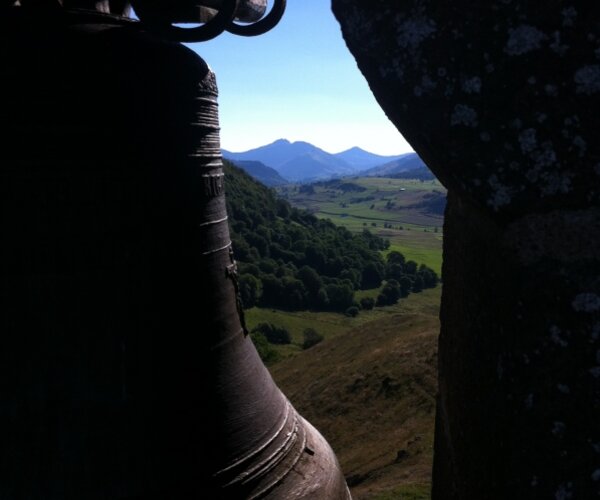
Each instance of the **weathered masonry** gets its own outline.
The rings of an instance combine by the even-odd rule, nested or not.
[[[333,6],[348,45],[384,111],[449,190],[445,230],[439,371],[439,398],[436,433],[433,495],[435,499],[596,498],[600,493],[600,143],[600,3],[579,1],[528,2],[516,0],[490,2],[401,0],[333,0]]]

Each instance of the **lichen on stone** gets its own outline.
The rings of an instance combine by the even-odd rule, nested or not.
[[[470,94],[478,94],[481,92],[482,84],[481,78],[475,76],[465,80],[462,84],[462,89],[465,93]]]
[[[407,17],[399,17],[396,26],[396,41],[400,47],[405,48],[415,49],[427,38],[436,32],[436,24],[433,20],[428,18],[422,13],[417,13]]]
[[[451,118],[451,125],[454,126],[459,125],[463,125],[471,127],[476,127],[478,124],[478,119],[477,112],[471,107],[467,105],[463,104],[456,104],[452,113]]]
[[[529,128],[524,130],[519,134],[518,139],[522,153],[531,153],[537,148],[536,130],[532,128]]]
[[[568,500],[573,498],[573,494],[571,490],[572,488],[572,483],[570,482],[566,484],[561,484],[555,494],[555,500]]]
[[[559,31],[555,31],[552,35],[553,40],[550,46],[551,50],[552,50],[558,55],[562,57],[568,52],[569,46],[561,43],[561,35]]]
[[[553,424],[552,430],[552,434],[556,436],[562,436],[564,433],[566,429],[566,425],[564,422],[558,421],[554,421]]]
[[[572,142],[574,147],[579,150],[578,151],[578,155],[580,158],[584,156],[586,152],[587,148],[587,144],[585,140],[580,136],[579,135],[574,137]]]
[[[589,293],[588,292],[579,294],[573,299],[572,305],[575,311],[580,312],[586,312],[588,313],[598,311],[600,310],[600,297],[594,293]]]
[[[508,205],[511,201],[512,197],[510,188],[500,183],[498,178],[496,174],[494,174],[488,178],[488,184],[492,190],[491,196],[488,200],[488,205],[497,211],[503,206]]]
[[[506,53],[512,56],[522,55],[528,53],[541,47],[542,43],[547,37],[544,33],[534,26],[524,24],[516,28],[510,28],[508,32],[508,39],[504,49]]]
[[[572,184],[571,179],[572,173],[568,172],[552,171],[548,172],[544,171],[540,174],[540,178],[544,181],[541,185],[541,194],[545,196],[560,194],[565,194],[570,191]]]
[[[566,347],[568,346],[568,342],[564,340],[561,336],[561,331],[559,327],[553,324],[550,328],[550,333],[551,339],[553,343],[560,346],[561,347]]]
[[[561,11],[561,14],[563,18],[562,25],[566,27],[570,27],[574,25],[576,17],[577,17],[577,11],[574,6],[570,6],[565,8]]]
[[[574,79],[576,86],[576,92],[579,94],[591,95],[600,91],[600,65],[588,65],[580,68],[575,72]]]
[[[552,84],[547,84],[544,86],[544,90],[547,95],[551,97],[556,97],[558,94],[558,88],[556,85]]]

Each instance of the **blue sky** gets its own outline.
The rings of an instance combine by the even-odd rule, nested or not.
[[[288,8],[280,24],[269,33],[255,38],[238,37],[225,33],[213,41],[188,45],[203,57],[215,71],[220,91],[221,147],[233,151],[243,151],[284,138],[291,141],[304,140],[332,153],[358,146],[374,153],[390,155],[413,151],[378,106],[354,60],[346,48],[337,22],[330,11],[330,0],[288,0]]]

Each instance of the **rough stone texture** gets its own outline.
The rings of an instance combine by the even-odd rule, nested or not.
[[[600,144],[596,136],[600,126],[600,3],[551,1],[544,4],[508,0],[486,3],[406,0],[332,0],[347,43],[381,107],[450,191],[445,230],[440,349],[440,394],[437,418],[433,494],[435,498],[592,498],[600,494],[600,262],[597,250],[600,246]]]

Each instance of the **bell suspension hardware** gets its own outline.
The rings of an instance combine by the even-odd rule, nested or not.
[[[133,6],[141,21],[158,34],[166,39],[183,42],[199,42],[213,39],[225,31],[242,36],[257,36],[266,33],[277,25],[285,12],[286,0],[275,0],[272,9],[265,15],[267,0],[210,0],[174,3],[166,8],[164,3],[157,0],[132,0]],[[204,21],[202,25],[189,28],[173,25],[177,22],[197,22]],[[244,22],[249,24],[237,24],[236,20]]]

